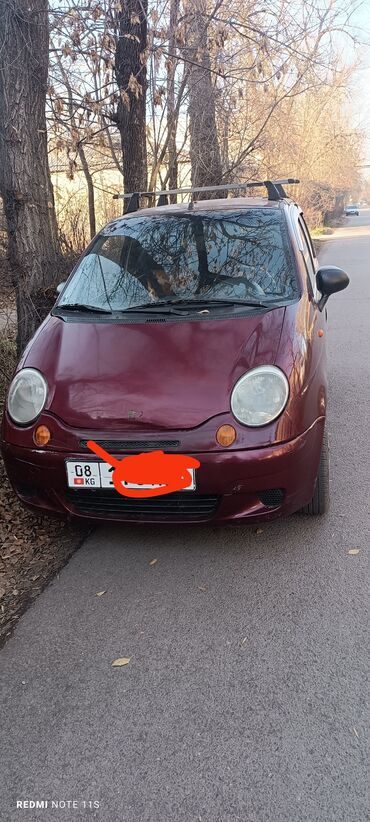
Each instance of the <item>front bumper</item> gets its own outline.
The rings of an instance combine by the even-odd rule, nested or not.
[[[84,451],[57,451],[23,447],[3,441],[2,452],[8,476],[15,491],[22,502],[36,512],[89,520],[134,523],[221,523],[256,522],[273,519],[293,513],[308,503],[312,497],[319,466],[325,420],[323,416],[299,437],[281,444],[257,449],[225,450],[201,452],[188,450],[184,452],[199,459],[200,467],[196,473],[196,490],[153,498],[150,503],[143,500],[129,500],[113,490],[104,492],[91,489],[67,489],[65,459],[85,460],[92,457]],[[124,454],[116,454],[119,459]]]

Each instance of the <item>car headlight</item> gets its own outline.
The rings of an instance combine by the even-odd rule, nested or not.
[[[289,383],[284,373],[278,368],[274,366],[261,366],[253,369],[242,376],[235,385],[231,395],[231,410],[236,419],[244,425],[256,427],[268,424],[277,418],[285,408],[289,394]]]
[[[16,374],[10,386],[7,402],[7,409],[10,416],[16,424],[23,425],[30,423],[38,417],[44,407],[46,400],[48,387],[45,379],[40,372],[32,368],[24,368]]]

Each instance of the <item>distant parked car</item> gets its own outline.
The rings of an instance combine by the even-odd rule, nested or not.
[[[124,522],[197,522],[232,523],[268,520],[303,509],[310,516],[324,513],[328,503],[329,477],[328,468],[326,343],[328,298],[348,285],[347,273],[335,267],[320,266],[300,207],[286,196],[281,181],[235,185],[235,189],[266,187],[268,196],[202,200],[162,205],[139,210],[139,194],[133,195],[126,213],[102,228],[76,266],[52,310],[24,351],[9,389],[3,419],[1,447],[9,479],[20,500],[37,512]],[[155,451],[189,456],[200,465],[189,470],[189,484],[180,491],[162,491],[169,481],[146,475],[123,483],[130,491],[140,487],[141,498],[132,498],[113,487],[112,465],[98,459],[89,446],[90,441],[118,459]]]
[[[357,204],[349,204],[345,206],[345,215],[348,216],[359,216],[359,205]]]

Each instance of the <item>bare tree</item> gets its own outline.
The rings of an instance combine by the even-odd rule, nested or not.
[[[116,77],[120,95],[117,111],[117,125],[120,131],[123,155],[123,174],[125,191],[145,191],[148,183],[146,138],[146,102],[147,80],[146,76],[147,48],[147,26],[148,0],[126,0],[121,11],[118,12],[118,33],[115,60]]]
[[[207,6],[206,0],[188,0],[186,5],[187,19],[187,35],[186,46],[183,51],[185,58],[191,65],[188,79],[189,99],[190,155],[192,174],[192,182],[193,186],[219,185],[222,180],[222,172],[221,157],[216,119],[215,96],[215,89],[212,81],[211,64],[208,41]]]
[[[49,80],[47,107],[47,119],[51,151],[56,149],[65,151],[70,167],[70,176],[74,176],[79,162],[86,178],[90,220],[90,233],[93,232],[95,221],[95,197],[92,174],[86,148],[91,145],[94,158],[100,155],[111,159],[119,174],[123,175],[121,154],[111,134],[117,130],[117,106],[119,98],[115,81],[114,61],[118,28],[117,12],[110,0],[104,0],[97,4],[95,0],[66,0],[62,7],[54,7],[50,14],[51,32]]]
[[[68,128],[71,138],[75,145],[76,149],[86,181],[88,200],[90,239],[94,237],[96,233],[95,201],[93,180],[90,171],[84,148],[83,138],[80,138],[77,122],[72,89],[68,74],[63,65],[62,60],[55,49],[57,62],[66,91],[68,103]],[[58,122],[62,123],[66,129],[67,122],[61,118],[54,109],[54,116]]]
[[[168,42],[170,56],[167,61],[167,119],[168,141],[168,181],[170,190],[178,188],[178,162],[176,141],[177,121],[176,113],[175,84],[177,49],[176,34],[178,23],[180,0],[171,0],[170,9],[169,31]],[[175,200],[174,195],[171,200]]]
[[[226,179],[245,178],[258,169],[265,152],[271,145],[271,139],[279,120],[284,120],[284,112],[290,111],[292,129],[295,122],[295,103],[303,96],[326,87],[336,89],[343,78],[342,66],[338,62],[339,41],[336,36],[352,38],[351,17],[354,7],[350,0],[329,0],[324,4],[319,0],[308,3],[296,2],[293,15],[291,0],[232,0],[226,10],[224,6],[213,15],[214,25],[211,55],[211,67],[222,77],[219,81],[216,111],[219,131],[228,133],[228,151],[222,153],[227,161],[222,171]],[[273,147],[277,159],[290,135],[289,124],[280,145]]]
[[[126,0],[64,0],[63,7],[53,7],[52,15],[56,33],[52,59],[51,80],[54,84],[52,117],[63,122],[66,133],[73,131],[73,140],[68,139],[68,152],[83,164],[80,149],[90,143],[94,150],[105,142],[104,150],[110,150],[119,175],[123,170],[125,191],[169,186],[176,188],[183,174],[191,172],[193,185],[209,185],[293,171],[298,175],[311,174],[309,158],[315,156],[314,147],[301,128],[302,101],[314,107],[322,89],[330,89],[334,96],[349,82],[339,65],[337,32],[351,36],[350,17],[352,5],[349,0],[312,0],[309,4],[296,0],[293,14],[290,0],[204,0]],[[112,129],[119,127],[123,151],[123,163],[113,144]],[[58,67],[59,58],[66,72],[72,99]],[[343,155],[337,152],[343,175],[349,176]],[[320,145],[320,136],[315,128],[315,138]]]
[[[40,292],[55,282],[59,260],[58,236],[53,194],[48,165],[45,110],[48,64],[49,36],[47,0],[33,0],[32,9],[28,0],[0,0],[0,163],[1,173],[0,182],[8,234],[9,259],[12,281],[16,291],[18,319],[17,350],[21,351],[34,332],[40,320],[37,308]]]

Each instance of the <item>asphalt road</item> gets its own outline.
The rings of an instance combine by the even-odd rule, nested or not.
[[[351,277],[351,288],[329,300],[330,427],[332,454],[332,506],[329,516],[315,520],[298,516],[264,527],[260,534],[253,528],[102,528],[92,535],[61,573],[23,617],[12,639],[0,654],[2,688],[0,814],[3,821],[99,820],[103,822],[363,822],[370,820],[369,781],[369,549],[370,266],[370,211],[365,211],[325,242],[320,261],[345,266]],[[49,801],[47,810],[15,809],[17,800]],[[122,656],[132,658],[127,667],[111,668],[111,661]],[[52,802],[77,802],[78,808],[51,808]],[[88,801],[101,803],[99,809],[82,808]]]

